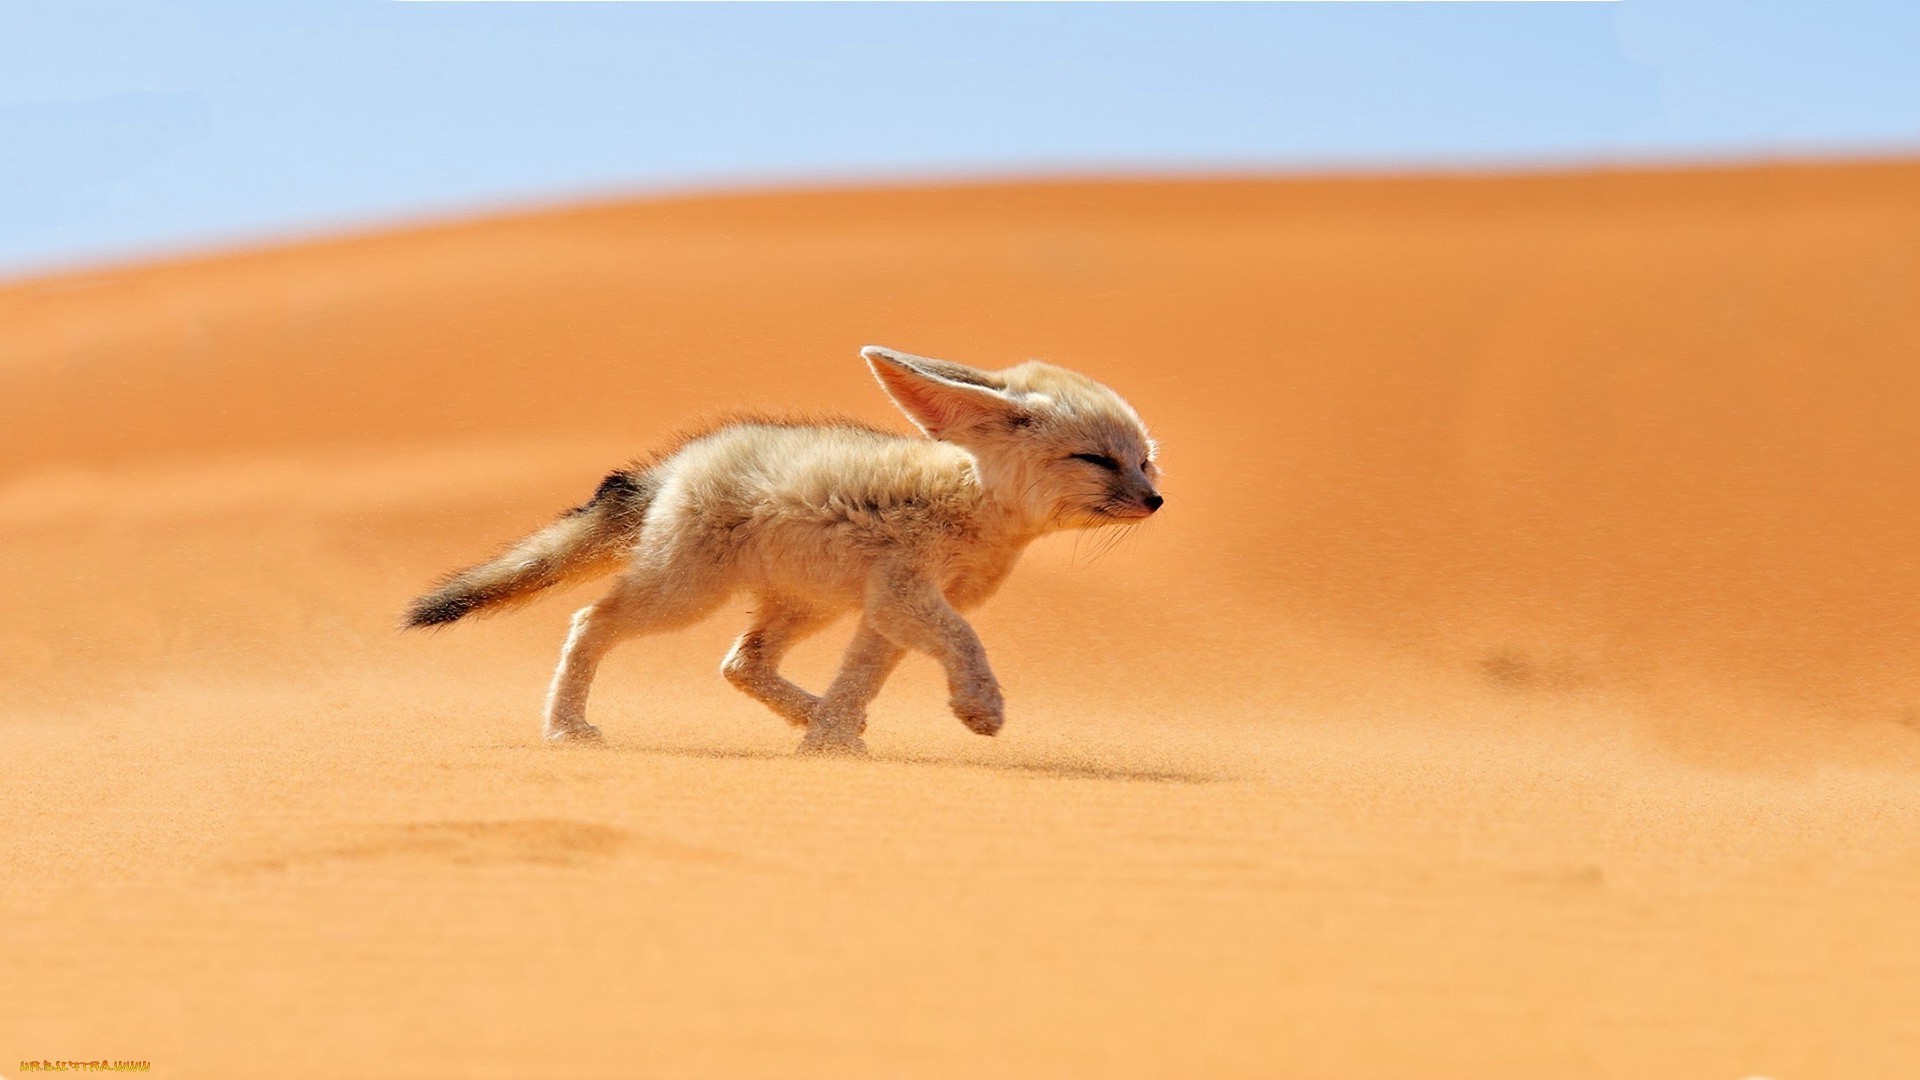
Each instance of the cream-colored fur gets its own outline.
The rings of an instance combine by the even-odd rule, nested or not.
[[[737,422],[686,441],[657,462],[612,474],[592,501],[488,563],[456,575],[413,607],[409,623],[426,626],[517,600],[551,583],[607,567],[611,550],[625,554],[626,568],[606,596],[576,613],[548,698],[544,732],[550,741],[597,740],[600,731],[584,718],[589,687],[600,659],[622,639],[691,624],[742,591],[757,598],[753,620],[722,663],[726,679],[805,731],[803,752],[861,752],[866,708],[908,648],[926,653],[944,665],[954,713],[975,733],[994,735],[1004,723],[1002,695],[977,634],[960,614],[993,594],[1031,541],[1052,531],[1138,522],[1160,507],[1154,445],[1132,407],[1104,385],[1064,369],[1032,361],[997,373],[870,346],[862,352],[884,389],[929,438],[909,438],[845,423]],[[822,695],[812,694],[779,675],[778,662],[796,642],[849,610],[861,617],[839,673]]]

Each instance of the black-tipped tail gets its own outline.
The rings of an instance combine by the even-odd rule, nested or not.
[[[483,606],[483,599],[476,595],[443,589],[415,600],[406,613],[405,622],[406,628],[418,628],[441,625],[453,622]]]
[[[540,591],[566,581],[609,571],[619,562],[641,526],[655,486],[649,474],[618,471],[604,479],[589,502],[567,512],[549,527],[523,539],[495,559],[454,573],[431,592],[415,600],[406,612],[404,627],[417,628],[449,624],[471,614],[504,608],[529,599]]]

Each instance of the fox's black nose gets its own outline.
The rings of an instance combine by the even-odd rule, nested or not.
[[[1164,503],[1164,499],[1159,493],[1154,493],[1146,496],[1144,500],[1144,504],[1149,511],[1157,511]]]

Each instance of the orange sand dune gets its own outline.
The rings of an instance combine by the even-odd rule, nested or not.
[[[1920,162],[1500,178],[1038,184],[718,197],[593,206],[18,283],[0,297],[0,1076],[27,1060],[149,1059],[162,1077],[706,1076],[1909,1077],[1920,1071],[1920,483]],[[1109,553],[1064,536],[1041,545],[978,622],[1009,693],[1009,729],[981,741],[946,714],[937,672],[909,664],[875,708],[872,761],[793,761],[793,733],[715,674],[740,613],[614,654],[594,699],[607,748],[551,749],[537,742],[537,707],[576,589],[499,620],[402,637],[397,614],[422,586],[582,499],[604,470],[706,415],[733,407],[838,410],[896,423],[856,354],[869,341],[991,366],[1036,356],[1088,371],[1129,395],[1164,444],[1168,510]],[[803,651],[797,674],[824,680],[843,631]]]

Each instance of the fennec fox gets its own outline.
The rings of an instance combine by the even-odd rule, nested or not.
[[[547,700],[544,733],[550,742],[599,739],[583,712],[597,663],[620,639],[695,623],[739,591],[757,598],[753,620],[721,664],[726,679],[805,731],[801,752],[862,753],[865,710],[908,648],[929,654],[945,667],[954,713],[975,733],[994,736],[1003,724],[1003,698],[977,634],[960,614],[994,593],[1029,542],[1048,532],[1141,522],[1161,507],[1154,444],[1134,410],[1112,390],[1075,372],[1033,361],[995,373],[873,346],[861,352],[885,391],[929,439],[900,436],[854,423],[742,419],[684,439],[663,454],[608,475],[590,500],[491,561],[455,574],[409,609],[408,626],[431,626],[514,603],[559,582],[620,570],[611,592],[575,614]],[[835,680],[819,697],[781,676],[777,664],[795,643],[847,611],[858,611],[860,621]]]

